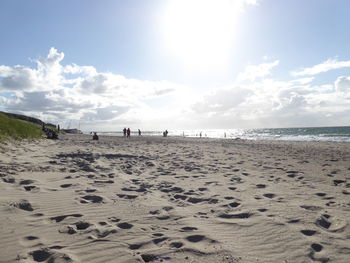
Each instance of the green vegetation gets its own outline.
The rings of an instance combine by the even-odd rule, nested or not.
[[[42,129],[41,131],[41,126],[21,120],[16,119],[12,118],[7,115],[3,113],[0,113],[0,141],[2,141],[9,138],[19,139],[34,138],[41,138],[43,134]]]

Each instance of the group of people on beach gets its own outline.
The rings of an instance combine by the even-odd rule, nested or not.
[[[130,128],[125,128],[124,127],[123,132],[124,137],[129,138],[130,138],[131,132]],[[141,131],[142,130],[138,129],[138,135],[141,136]]]
[[[129,128],[124,128],[123,131],[123,136],[126,138],[130,138],[131,134],[131,129]],[[96,132],[92,132],[89,134],[93,134],[93,135],[92,139],[95,140],[99,140],[99,138]],[[163,137],[167,137],[168,133],[168,132],[166,129],[163,133]],[[142,133],[140,129],[138,129],[138,136],[142,136]]]

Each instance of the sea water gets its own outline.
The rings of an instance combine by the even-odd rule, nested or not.
[[[346,126],[342,127],[311,127],[289,128],[274,128],[252,129],[219,129],[185,130],[169,130],[168,136],[172,136],[212,138],[233,139],[264,140],[300,141],[323,141],[346,142],[350,142],[350,126]],[[142,135],[147,136],[162,136],[163,131],[142,131]],[[124,134],[120,131],[116,132],[101,132],[101,134],[106,134],[120,136]],[[137,136],[137,131],[131,133],[132,136]]]

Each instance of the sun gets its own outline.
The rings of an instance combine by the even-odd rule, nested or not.
[[[166,8],[163,19],[163,27],[166,44],[169,49],[176,57],[182,61],[187,68],[194,70],[222,70],[226,64],[231,50],[233,46],[233,39],[237,15],[237,11],[232,0],[170,0]]]

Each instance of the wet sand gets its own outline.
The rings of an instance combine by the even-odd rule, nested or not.
[[[0,158],[0,262],[46,262],[51,263],[74,262],[91,263],[114,262],[225,262],[229,263],[272,262],[350,262],[350,143],[300,142],[280,142],[203,139],[167,137],[133,137],[129,138],[101,136],[99,141],[92,141],[89,135],[62,135],[58,141],[46,140],[9,145]]]

